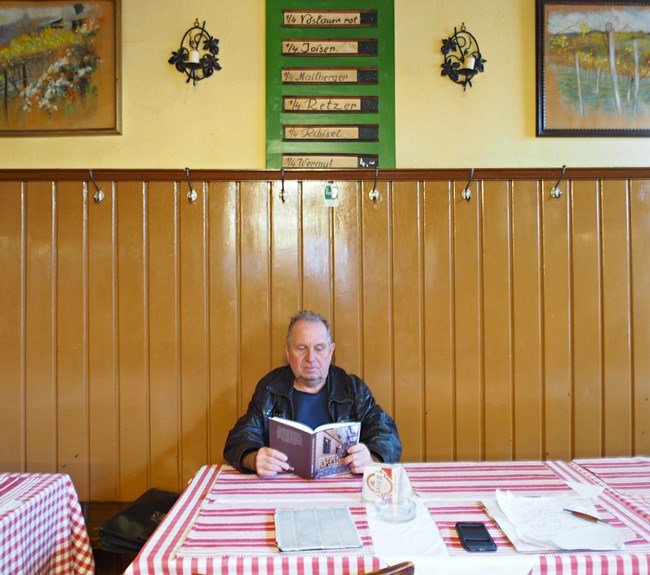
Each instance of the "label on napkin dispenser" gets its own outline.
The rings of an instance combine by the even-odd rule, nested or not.
[[[364,500],[369,501],[392,499],[398,496],[399,492],[399,481],[401,474],[401,467],[393,465],[375,463],[365,466],[363,480],[363,490],[362,495]]]

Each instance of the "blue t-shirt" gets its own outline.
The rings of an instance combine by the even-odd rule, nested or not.
[[[331,422],[331,418],[328,409],[326,384],[315,394],[308,393],[300,391],[294,389],[294,400],[293,398],[295,420],[308,426],[313,429],[325,423]]]

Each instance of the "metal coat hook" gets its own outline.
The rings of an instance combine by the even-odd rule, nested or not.
[[[471,168],[469,179],[462,193],[461,194],[462,198],[467,201],[471,200],[472,194],[471,195],[470,184],[472,183],[474,175],[474,168]]]
[[[379,168],[375,168],[375,174],[373,186],[371,190],[369,192],[368,196],[371,201],[376,202],[379,198],[379,193],[377,189],[377,184]]]
[[[285,183],[285,177],[284,168],[282,168],[281,171],[281,188],[279,196],[283,204],[286,202]]]
[[[103,191],[99,187],[94,177],[92,168],[89,171],[90,182],[91,181],[95,188],[95,194],[92,196],[96,204],[102,202],[105,196]]]
[[[550,192],[550,196],[555,199],[559,198],[562,196],[562,192],[559,188],[559,186],[561,182],[564,177],[566,169],[566,165],[563,165],[561,174],[556,183],[553,187]]]
[[[187,183],[188,181],[189,190],[187,194],[187,197],[190,204],[194,203],[197,200],[198,196],[197,192],[194,190],[190,177],[190,171],[188,167],[185,168]]]

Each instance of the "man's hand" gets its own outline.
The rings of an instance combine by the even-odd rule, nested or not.
[[[351,471],[356,474],[362,474],[365,466],[373,462],[372,456],[366,445],[362,443],[359,443],[348,448],[347,452],[348,454],[342,461],[347,465],[349,465]]]
[[[243,466],[256,472],[259,477],[271,477],[283,472],[292,470],[287,461],[287,456],[281,452],[267,447],[263,447],[258,450],[250,452],[245,455],[243,461]]]

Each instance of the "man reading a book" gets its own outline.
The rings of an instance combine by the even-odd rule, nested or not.
[[[353,473],[362,473],[365,466],[373,461],[393,463],[400,459],[402,448],[395,422],[376,402],[368,386],[359,378],[330,363],[335,349],[328,323],[321,315],[310,311],[302,311],[291,318],[284,347],[288,365],[273,370],[259,381],[245,414],[239,418],[227,438],[224,449],[224,457],[234,467],[243,472],[254,472],[261,476],[271,476],[291,470],[285,454],[269,447],[269,418],[274,416],[301,422],[313,429],[328,422],[361,421],[360,442],[348,448],[344,462]]]

